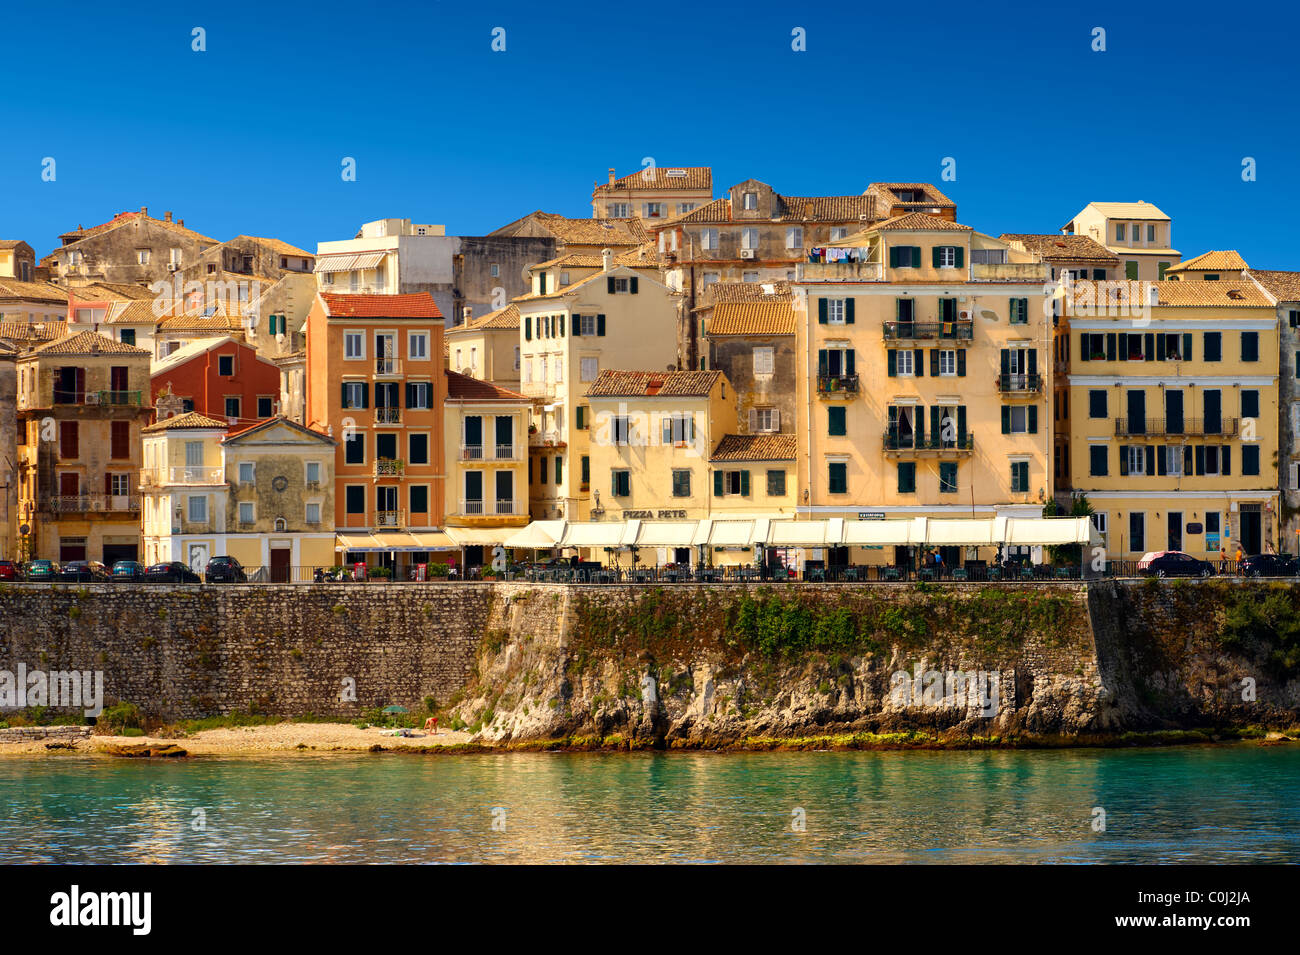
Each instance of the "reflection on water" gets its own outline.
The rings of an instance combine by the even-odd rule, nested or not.
[[[0,862],[1296,862],[1300,855],[1300,748],[1240,745],[1127,751],[688,754],[513,754],[452,757],[279,755],[274,757],[144,761],[73,757],[0,760]],[[1094,806],[1106,810],[1106,832],[1092,831]],[[806,831],[793,831],[795,808],[804,810]]]

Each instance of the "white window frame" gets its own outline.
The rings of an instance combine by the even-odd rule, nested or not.
[[[911,349],[901,349],[897,351],[896,364],[896,374],[900,377],[908,377],[915,376],[915,352]]]
[[[956,268],[956,247],[950,246],[939,246],[939,268]]]
[[[846,324],[846,299],[840,298],[829,298],[827,301],[827,318],[828,324],[837,325],[842,325]]]
[[[321,502],[305,502],[304,509],[304,523],[314,526],[321,524]],[[314,520],[313,517],[313,508],[314,510]]]
[[[238,484],[254,484],[256,472],[255,463],[250,461],[242,461],[238,463]]]
[[[771,433],[776,431],[775,422],[775,413],[776,409],[771,407],[755,408],[755,432]]]
[[[240,501],[238,504],[238,520],[240,524],[250,524],[255,522],[256,518],[255,502],[247,501]],[[247,517],[244,516],[247,512]]]
[[[774,346],[760,346],[753,349],[753,373],[755,377],[764,376],[770,376],[774,374],[775,356]]]
[[[352,361],[364,361],[366,357],[366,334],[364,330],[357,329],[343,331],[344,345],[344,359]]]
[[[955,377],[957,374],[957,362],[956,357],[957,353],[955,349],[939,349],[939,375],[942,377]]]
[[[429,357],[428,350],[428,332],[412,332],[407,334],[408,352],[408,359],[412,361],[427,361]]]
[[[757,250],[761,241],[760,230],[756,227],[743,227],[741,231],[741,248],[747,250]]]
[[[595,336],[597,331],[597,319],[595,314],[585,314],[579,316],[580,334],[585,337],[590,336]]]
[[[848,234],[848,228],[844,226],[835,226],[830,228],[830,241],[838,241],[847,238]]]
[[[625,202],[617,202],[608,204],[607,213],[610,218],[615,218],[624,219],[629,218],[629,204]]]
[[[742,198],[742,210],[751,211],[757,210],[757,192],[744,192]]]
[[[313,461],[305,463],[305,483],[309,485],[315,484],[319,484],[321,480],[321,467],[320,462]],[[313,478],[313,470],[315,475]]]
[[[803,228],[800,226],[788,226],[786,232],[786,249],[803,249]]]
[[[1028,405],[1011,405],[1008,418],[1008,434],[1028,434]],[[1020,427],[1017,427],[1017,418],[1019,418]]]
[[[701,249],[709,251],[716,251],[719,247],[719,230],[716,228],[705,228],[700,230],[700,237]]]
[[[204,495],[192,495],[187,497],[187,507],[186,512],[189,523],[206,523],[208,519],[207,497]],[[196,517],[196,512],[200,515]]]
[[[584,383],[594,381],[599,375],[599,357],[582,357],[580,360],[580,381]]]

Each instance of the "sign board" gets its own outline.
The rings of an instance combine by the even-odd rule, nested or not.
[[[1214,550],[1219,547],[1220,539],[1220,534],[1211,532],[1206,534],[1206,550]]]
[[[858,512],[858,520],[884,520],[886,515],[882,512]]]
[[[366,562],[356,562],[354,565],[354,579],[358,581],[362,581],[366,579]]]
[[[1203,533],[1203,525],[1197,521],[1192,523],[1188,523],[1186,529],[1187,534],[1192,535],[1197,535]]]

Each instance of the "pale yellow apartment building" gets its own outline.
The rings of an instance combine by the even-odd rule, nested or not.
[[[1136,202],[1091,202],[1061,229],[1065,234],[1089,236],[1115,254],[1122,262],[1123,274],[1114,277],[1146,281],[1163,280],[1166,271],[1180,262],[1182,254],[1172,247],[1172,220],[1153,204],[1140,200]]]
[[[459,325],[446,329],[444,339],[448,370],[466,376],[493,383],[512,391],[518,391],[520,380],[520,316],[518,306],[513,304],[476,318],[472,317]]]
[[[618,219],[639,218],[647,221],[660,220],[687,213],[712,200],[712,176],[710,167],[662,167],[646,166],[636,172],[617,178],[613,167],[608,169],[608,181],[604,184],[594,184],[592,196],[593,219]]]

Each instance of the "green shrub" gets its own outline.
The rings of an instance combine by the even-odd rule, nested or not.
[[[128,735],[124,731],[128,729],[140,730],[143,722],[143,716],[138,706],[132,703],[124,701],[119,702],[104,709],[98,720],[98,725],[103,725],[114,731],[115,735]]]

